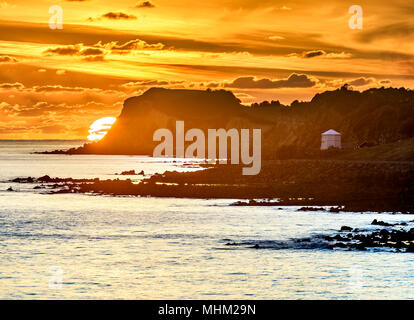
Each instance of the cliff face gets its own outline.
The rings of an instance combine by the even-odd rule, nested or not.
[[[396,142],[414,137],[414,90],[388,88],[372,89],[362,92],[348,90],[344,88],[318,94],[309,102],[294,102],[288,107],[276,101],[254,104],[250,107],[243,106],[231,92],[222,90],[215,91],[183,90],[152,88],[140,96],[127,99],[124,103],[124,107],[114,126],[100,142],[88,144],[76,150],[69,150],[68,153],[125,154],[144,154],[151,155],[158,142],[153,142],[153,134],[157,129],[166,128],[175,133],[175,122],[182,119],[185,123],[185,130],[200,128],[207,134],[207,129],[232,128],[262,128],[262,157],[267,158],[298,158],[319,157],[321,133],[329,129],[334,129],[342,134],[342,141],[356,146],[365,141],[377,146],[392,143],[387,148],[390,159],[381,160],[403,160],[408,153],[412,159],[414,150],[408,150],[412,144],[400,144]],[[354,153],[351,158],[359,158]],[[406,148],[402,154],[400,148]],[[370,156],[376,158],[375,153]]]

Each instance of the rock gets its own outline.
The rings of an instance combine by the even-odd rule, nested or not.
[[[379,221],[376,219],[374,219],[371,224],[372,225],[387,226],[393,226],[393,224],[387,223],[383,221]]]
[[[32,189],[41,189],[41,187],[40,186],[36,186]]]
[[[135,170],[128,170],[130,171],[125,171],[121,172],[120,176],[121,175],[136,175],[136,174]]]
[[[325,208],[311,207],[302,207],[297,210],[298,211],[325,211]]]
[[[20,183],[33,183],[34,181],[35,180],[31,177],[26,177],[28,178],[16,178],[12,180],[11,181],[11,182]]]
[[[10,187],[6,190],[8,191],[11,192],[9,191],[14,191],[12,187]]]
[[[342,226],[340,230],[342,232],[347,231],[351,231],[354,229],[348,226]]]
[[[53,180],[53,179],[49,177],[51,176],[46,175],[44,176],[43,176],[37,179],[38,181],[48,183],[52,182]]]

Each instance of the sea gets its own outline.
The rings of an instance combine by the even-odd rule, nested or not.
[[[299,246],[295,239],[324,234],[335,234],[343,225],[363,229],[374,229],[370,222],[374,219],[390,222],[408,222],[407,228],[414,227],[413,215],[365,212],[345,213],[331,213],[324,211],[300,212],[297,207],[238,207],[229,205],[239,199],[192,199],[137,197],[118,197],[83,194],[47,194],[43,189],[33,189],[37,184],[17,184],[9,181],[17,177],[39,177],[45,175],[57,177],[117,179],[132,178],[116,174],[128,170],[144,171],[145,177],[167,171],[201,170],[197,163],[182,159],[159,159],[141,156],[97,155],[67,155],[35,154],[34,152],[67,149],[82,145],[84,141],[0,141],[0,299],[410,299],[414,298],[414,254],[386,250],[350,251],[342,249],[329,250],[315,244],[308,247]],[[248,245],[229,246],[228,243],[249,243],[268,244],[267,249],[256,249]]]

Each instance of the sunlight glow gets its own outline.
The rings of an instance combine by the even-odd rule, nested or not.
[[[92,141],[96,141],[100,140],[106,135],[108,131],[112,126],[115,123],[116,119],[115,117],[105,117],[95,121],[90,127],[89,131],[88,140]]]

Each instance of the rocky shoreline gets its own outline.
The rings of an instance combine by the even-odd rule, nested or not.
[[[335,161],[284,161],[267,161],[263,163],[261,173],[256,176],[242,176],[240,166],[228,165],[219,165],[192,172],[168,172],[143,177],[144,171],[127,170],[119,175],[141,175],[143,179],[139,181],[115,179],[102,180],[98,178],[92,179],[52,178],[48,176],[37,178],[17,178],[9,181],[15,183],[38,183],[40,188],[50,189],[49,193],[82,193],[117,196],[140,196],[215,199],[241,199],[231,205],[236,206],[300,206],[302,211],[318,211],[324,206],[331,206],[330,212],[350,211],[355,212],[391,212],[414,213],[414,163],[361,162]]]
[[[225,239],[225,246],[232,247],[242,247],[256,249],[285,249],[289,248],[304,249],[312,249],[317,248],[331,250],[356,250],[361,251],[372,250],[376,251],[381,250],[391,250],[395,252],[399,252],[414,253],[414,228],[403,229],[385,228],[373,230],[362,230],[346,226],[342,226],[335,235],[317,235],[310,237],[295,239],[288,241],[257,240],[251,241],[244,241],[236,242],[229,239]],[[375,220],[370,224],[374,225],[388,227],[405,227],[409,224],[405,222],[393,224]],[[410,224],[414,221],[409,221]]]

